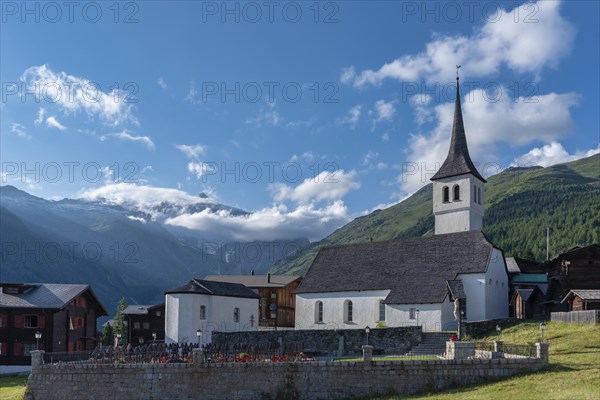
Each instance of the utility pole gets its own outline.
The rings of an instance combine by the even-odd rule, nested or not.
[[[549,258],[549,241],[550,229],[548,226],[547,231],[546,239],[547,243],[546,259],[548,262]]]

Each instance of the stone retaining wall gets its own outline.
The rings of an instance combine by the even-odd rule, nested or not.
[[[499,325],[503,329],[519,321],[515,318],[506,318],[504,319],[499,319],[479,321],[468,322],[462,323],[465,329],[465,333],[472,337],[480,337],[487,333],[491,331],[495,331],[496,326]]]
[[[325,355],[333,356],[362,354],[362,347],[366,342],[366,332],[361,329],[324,329],[322,330],[295,330],[240,332],[212,332],[212,343],[216,345],[226,345],[231,346],[241,343],[247,344],[251,343],[256,346],[262,346],[269,345],[273,347],[282,344],[284,349],[289,345],[294,345],[302,350],[313,350],[318,351]],[[373,346],[375,353],[394,354],[403,354],[422,341],[422,331],[420,327],[411,327],[383,328],[371,328],[369,336],[369,344]],[[338,354],[341,346],[344,354]]]
[[[486,360],[460,360],[375,362],[370,363],[356,362],[264,363],[251,364],[235,363],[205,365],[183,364],[110,365],[43,365],[34,367],[29,379],[26,400],[105,400],[116,399],[139,400],[163,399],[176,400],[192,399],[215,400],[243,400],[292,399],[296,400],[323,399],[340,399],[398,394],[403,395],[461,385],[540,370],[545,364],[542,359],[490,359]]]

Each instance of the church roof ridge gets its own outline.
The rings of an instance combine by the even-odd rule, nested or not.
[[[450,146],[447,157],[442,165],[435,175],[431,179],[432,181],[465,174],[472,174],[483,182],[487,182],[480,174],[475,167],[471,159],[469,154],[462,114],[459,79],[457,75],[455,109]]]

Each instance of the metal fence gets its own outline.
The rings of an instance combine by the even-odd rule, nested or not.
[[[551,321],[556,322],[570,323],[579,324],[596,324],[600,323],[600,310],[586,310],[582,311],[558,312],[551,312]]]
[[[49,353],[44,354],[44,364],[89,364],[100,365],[125,364],[186,363],[192,363],[192,353],[183,355],[170,353],[165,351],[148,351],[142,352],[138,351],[124,352],[116,351],[112,352],[96,351],[77,352]]]

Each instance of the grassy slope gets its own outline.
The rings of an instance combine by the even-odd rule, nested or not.
[[[556,249],[555,254],[579,243],[594,243],[600,241],[600,217],[600,154],[591,157],[546,168],[512,168],[490,178],[486,187],[486,216],[484,222],[484,231],[491,241],[505,251],[506,255],[530,256],[529,251],[541,259],[545,250],[545,226],[554,227],[551,239],[551,247]],[[362,242],[432,234],[434,220],[432,213],[431,185],[427,185],[412,196],[401,203],[384,210],[379,210],[354,220],[322,240],[302,249],[296,257],[290,257],[275,264],[271,272],[279,274],[305,274],[319,248],[325,245]]]
[[[547,370],[532,374],[517,376],[496,382],[459,388],[439,393],[434,393],[410,397],[414,400],[419,399],[443,400],[458,399],[472,400],[479,399],[501,400],[514,399],[526,399],[531,400],[540,399],[549,400],[574,399],[583,400],[587,399],[596,400],[600,399],[600,325],[578,325],[550,322],[545,332],[545,338],[550,344],[550,366]],[[539,322],[533,323],[520,323],[504,330],[501,339],[508,343],[517,343],[524,344],[539,341]],[[496,339],[496,332],[491,332],[484,340],[491,341]],[[397,396],[379,400],[398,400]]]
[[[26,374],[21,376],[16,376],[0,377],[0,400],[21,400],[25,392],[25,387],[28,377]]]

